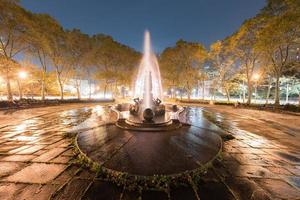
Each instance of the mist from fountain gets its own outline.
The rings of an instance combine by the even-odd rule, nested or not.
[[[145,31],[144,38],[144,54],[140,64],[137,76],[134,87],[134,97],[137,98],[143,99],[143,104],[144,108],[151,108],[152,106],[153,98],[155,99],[157,98],[162,99],[163,95],[162,94],[162,88],[161,77],[158,62],[156,57],[152,50],[151,46],[151,42],[150,35],[149,31]]]

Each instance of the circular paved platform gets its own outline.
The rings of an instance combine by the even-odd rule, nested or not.
[[[144,176],[163,175],[174,175],[207,167],[219,154],[222,148],[222,140],[218,135],[203,129],[191,126],[184,126],[179,129],[173,130],[166,132],[148,132],[132,131],[121,129],[112,124],[99,127],[85,132],[79,133],[76,139],[77,146],[80,151],[86,158],[100,166],[113,171],[122,172],[132,175]]]

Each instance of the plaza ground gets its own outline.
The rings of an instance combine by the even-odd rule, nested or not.
[[[124,187],[120,187],[109,182],[98,178],[96,174],[77,163],[73,150],[71,133],[77,133],[87,128],[91,128],[113,120],[108,109],[102,104],[70,104],[66,105],[20,110],[12,110],[0,111],[0,199],[131,199],[199,199],[203,200],[222,199],[300,199],[300,116],[245,109],[238,109],[228,106],[192,105],[187,108],[187,114],[184,120],[189,123],[201,128],[199,117],[204,117],[225,131],[233,135],[234,139],[225,141],[223,147],[223,160],[215,162],[212,167],[195,186],[172,188],[168,191],[129,191]]]

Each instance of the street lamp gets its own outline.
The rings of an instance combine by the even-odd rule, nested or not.
[[[22,79],[26,79],[28,75],[26,71],[20,71],[18,74],[19,78]]]

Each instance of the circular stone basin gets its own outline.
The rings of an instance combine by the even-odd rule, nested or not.
[[[76,138],[77,146],[81,154],[91,161],[106,169],[119,172],[124,172],[133,175],[143,176],[164,175],[177,175],[186,172],[204,168],[208,166],[220,154],[222,147],[222,139],[216,134],[203,129],[192,126],[184,126],[178,129],[165,132],[152,132],[130,131],[119,128],[111,123],[85,132],[79,133]]]

